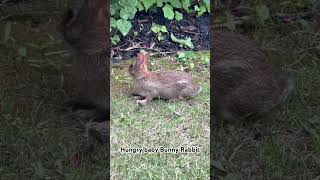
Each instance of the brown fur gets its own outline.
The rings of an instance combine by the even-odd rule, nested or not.
[[[213,51],[212,60],[212,65],[211,70],[213,74],[212,90],[213,98],[213,112],[218,119],[234,120],[239,119],[246,118],[252,115],[261,114],[268,112],[286,99],[293,89],[293,82],[274,67],[268,61],[264,53],[251,41],[240,35],[232,33],[219,31],[211,31],[212,39],[211,46]]]
[[[150,55],[148,52],[145,56],[143,53],[139,53],[136,60],[135,64],[130,66],[129,72],[134,79],[134,90],[132,94],[145,98],[144,100],[138,100],[138,103],[144,104],[149,101],[156,97],[159,97],[163,99],[169,100],[190,98],[195,96],[201,91],[201,87],[193,82],[191,76],[185,72],[173,71],[149,72],[147,67],[148,59]]]
[[[69,10],[67,11],[59,27],[59,29],[65,41],[69,44],[73,51],[75,58],[73,66],[73,81],[79,96],[75,102],[84,106],[92,106],[97,111],[96,115],[102,120],[106,120],[107,116],[109,98],[108,93],[108,87],[109,71],[108,66],[109,62],[107,50],[111,47],[107,38],[107,30],[109,30],[108,12],[106,12],[108,1],[104,0],[85,0],[77,14],[75,11]]]

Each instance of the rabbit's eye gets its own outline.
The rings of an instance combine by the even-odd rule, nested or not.
[[[133,66],[134,65],[130,64],[129,69],[133,68]]]

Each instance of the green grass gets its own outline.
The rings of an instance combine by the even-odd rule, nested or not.
[[[129,97],[131,88],[133,82],[127,71],[127,67],[125,64],[123,69],[112,68],[111,83],[111,109],[111,175],[112,179],[208,179],[209,175],[209,118],[210,110],[209,75],[209,69],[207,66],[199,65],[190,72],[195,80],[203,87],[203,91],[193,99],[187,101],[169,102],[161,100],[156,100],[152,101],[145,106],[138,109],[134,101]],[[175,154],[159,153],[129,154],[120,152],[120,147],[133,148],[153,147],[155,148],[160,146],[170,148],[178,148],[181,146],[189,147],[194,146],[200,147],[200,152],[187,154],[179,153]],[[181,64],[171,65],[169,61],[175,59],[171,57],[165,58],[152,58],[150,63],[152,69],[175,69],[179,68]],[[201,52],[196,56],[209,56],[208,52],[205,53]]]
[[[63,85],[69,78],[69,71],[71,57],[70,53],[67,49],[61,42],[55,31],[57,22],[49,19],[55,19],[58,17],[45,17],[40,18],[40,33],[31,32],[30,22],[28,20],[22,21],[15,21],[10,32],[8,41],[4,43],[4,31],[6,24],[1,22],[0,43],[0,160],[0,179],[12,180],[25,179],[105,179],[109,176],[106,171],[107,161],[103,159],[105,155],[104,147],[92,139],[84,137],[84,130],[80,121],[71,114],[71,111],[62,104],[68,97],[64,91]],[[81,145],[86,145],[93,144],[94,148],[87,156],[83,157],[83,162],[79,165],[72,164],[70,160],[73,154],[81,148]],[[26,56],[21,56],[17,50],[21,47],[26,47]]]
[[[0,174],[2,179],[106,179],[107,175],[105,168],[108,162],[103,160],[104,148],[94,141],[84,137],[80,121],[70,116],[70,111],[61,104],[67,97],[61,85],[67,78],[63,69],[68,69],[71,58],[69,52],[60,52],[66,49],[54,34],[56,22],[51,20],[59,17],[41,17],[40,33],[30,32],[30,22],[19,16],[24,21],[18,21],[12,25],[11,39],[6,43],[0,43]],[[231,124],[219,129],[213,129],[213,135],[214,173],[216,179],[314,179],[319,178],[320,166],[320,79],[319,42],[319,23],[309,22],[311,30],[302,29],[298,23],[281,24],[269,21],[265,26],[254,29],[251,36],[261,47],[277,49],[282,56],[276,56],[273,61],[289,73],[296,83],[296,91],[288,103],[261,119],[253,121],[245,121],[238,125]],[[137,111],[133,100],[128,97],[132,81],[125,69],[114,68],[111,84],[112,105],[111,146],[111,166],[113,179],[165,179],[207,179],[209,172],[209,73],[207,67],[196,64],[195,69],[190,72],[203,87],[203,92],[193,100],[173,103],[155,100]],[[199,154],[119,154],[119,147],[136,147],[169,146],[176,147],[182,145],[192,145],[202,147]],[[81,143],[88,141],[94,144],[94,149],[78,167],[70,164],[70,158]],[[151,65],[152,70],[177,68],[182,64],[171,65],[167,62],[175,59],[170,57],[162,60],[153,58]],[[287,6],[285,2],[280,6],[268,0],[273,11],[279,11]],[[21,57],[18,52],[19,47],[27,47],[27,57]],[[4,39],[5,24],[0,24],[0,41]]]

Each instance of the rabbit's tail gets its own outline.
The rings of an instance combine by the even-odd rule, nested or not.
[[[285,87],[283,91],[281,100],[279,101],[283,102],[286,101],[289,97],[289,96],[293,94],[295,88],[295,84],[293,80],[289,78],[287,78],[285,83],[286,83]]]
[[[278,98],[274,100],[276,100],[273,105],[271,109],[284,103],[288,100],[288,99],[293,93],[295,89],[295,84],[293,80],[289,78],[285,78],[287,79],[284,79],[284,83],[281,93],[276,97]]]
[[[199,94],[202,90],[202,86],[198,86],[198,87],[194,95],[195,96]]]

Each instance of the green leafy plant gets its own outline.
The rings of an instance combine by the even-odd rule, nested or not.
[[[163,40],[164,39],[163,34],[163,33],[167,33],[168,32],[166,27],[164,26],[159,25],[155,23],[152,23],[151,31],[157,34],[157,37],[159,41]]]
[[[183,18],[183,14],[177,11],[175,11],[175,16],[177,21],[181,21]]]
[[[111,31],[115,28],[119,30],[122,34],[124,36],[126,36],[131,29],[132,28],[132,24],[129,19],[133,19],[137,11],[138,1],[139,0],[134,0],[126,1],[128,0],[123,0],[115,1],[117,0],[112,0],[111,2],[110,11],[111,19],[110,17]]]
[[[186,47],[192,49],[194,48],[194,46],[192,42],[190,37],[188,37],[185,39],[180,39],[176,37],[176,36],[171,33],[170,36],[171,40],[176,43],[180,44],[181,47]]]
[[[111,27],[110,28],[110,32],[115,30],[119,30],[124,37],[129,33],[132,28],[132,24],[130,20],[133,19],[136,13],[143,11],[147,12],[153,8],[161,8],[163,13],[164,17],[170,20],[174,20],[181,21],[183,18],[183,12],[190,13],[194,11],[197,12],[197,16],[201,16],[205,12],[210,12],[210,0],[201,0],[191,7],[191,0],[111,0],[110,5],[110,23]],[[120,41],[118,37],[112,37],[111,39],[113,44],[117,44]],[[157,39],[161,38],[161,34]]]
[[[123,35],[124,36],[126,36],[132,27],[132,26],[131,22],[128,21],[124,19],[121,19],[117,20],[116,24],[117,30],[118,28]]]
[[[197,11],[197,16],[201,16],[202,14],[206,12],[206,7],[204,6],[200,6],[196,5],[195,8],[196,13]]]
[[[162,8],[164,15],[164,17],[170,20],[173,20],[174,16],[174,14],[173,7],[171,5],[167,4]]]
[[[192,51],[188,51],[184,52],[178,52],[177,55],[177,61],[183,65],[186,66],[191,69],[194,69],[195,65],[194,64],[194,60],[196,57],[195,53]]]
[[[177,54],[176,58],[177,62],[181,64],[182,68],[184,69],[188,68],[189,69],[194,69],[195,67],[204,68],[202,67],[208,68],[207,66],[209,65],[210,61],[210,60],[209,56],[204,53],[198,54],[200,53],[195,53],[195,51],[184,51],[182,52],[177,52]],[[198,66],[198,65],[202,65],[203,66]]]
[[[204,65],[209,65],[210,62],[210,58],[207,56],[201,56],[200,59],[200,63]]]
[[[116,45],[120,40],[120,37],[117,35],[115,35],[111,37],[111,40],[112,44]]]

